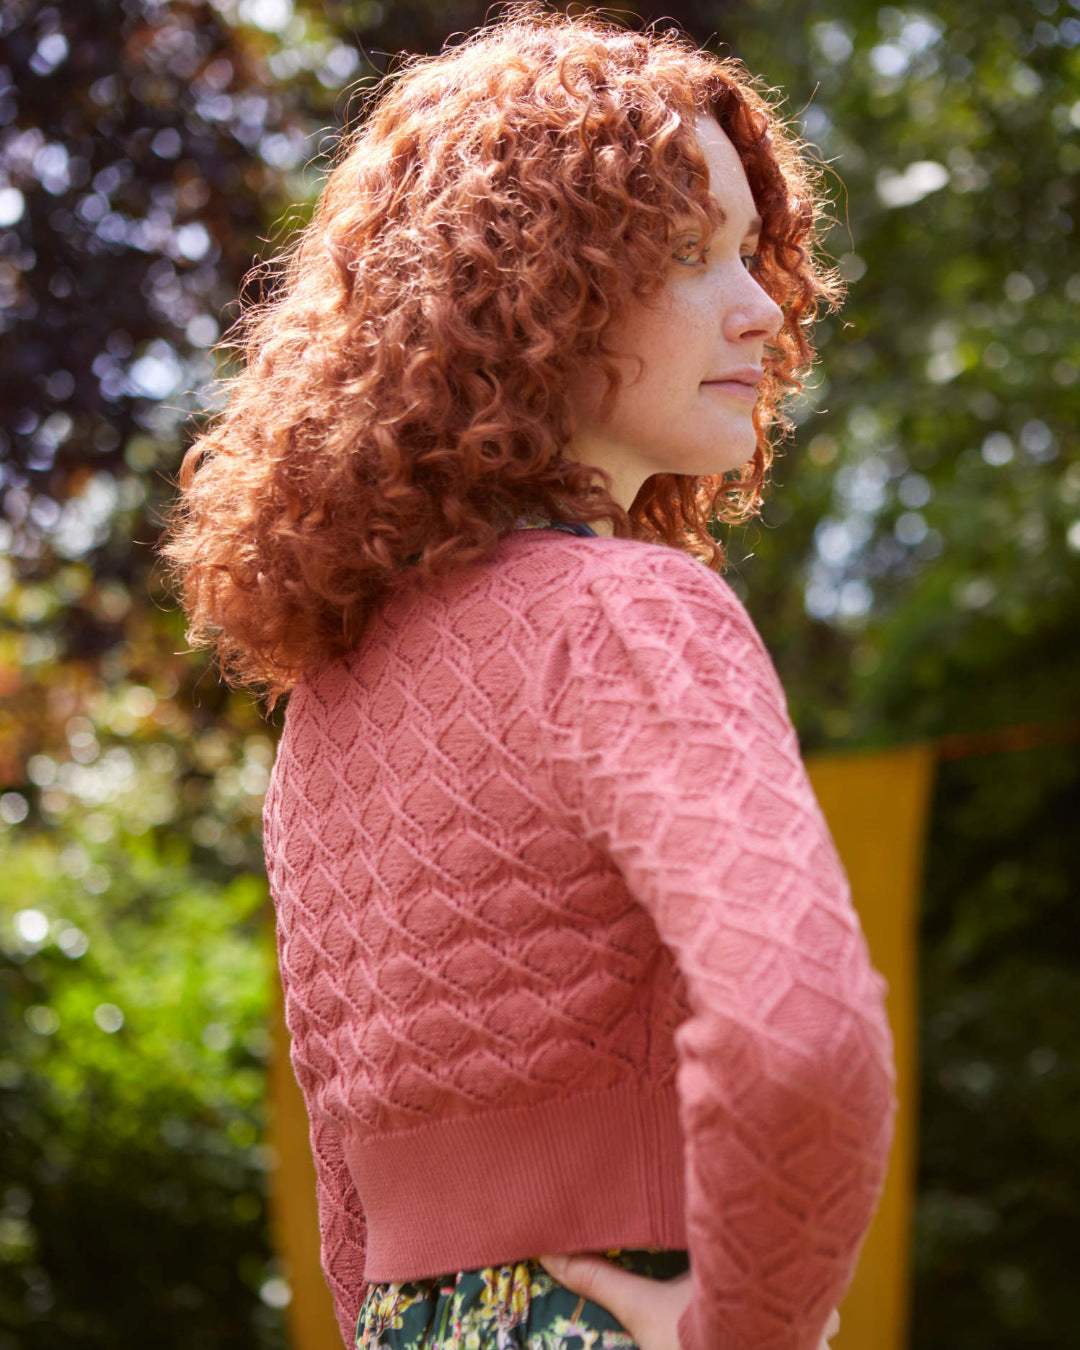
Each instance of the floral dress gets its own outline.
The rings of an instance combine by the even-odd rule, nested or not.
[[[354,1350],[488,1350],[636,1350],[635,1341],[610,1312],[559,1284],[535,1259],[512,1264],[488,1267],[412,1282],[369,1285],[358,1319]],[[608,1251],[605,1257],[635,1274],[658,1279],[673,1278],[689,1269],[687,1252],[643,1249]]]

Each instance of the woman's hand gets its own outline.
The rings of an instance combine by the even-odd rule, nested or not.
[[[588,1254],[541,1256],[539,1261],[550,1275],[572,1291],[607,1309],[631,1335],[640,1350],[681,1350],[678,1335],[678,1323],[692,1296],[691,1277],[689,1272],[668,1280],[658,1280],[634,1274],[601,1257]],[[839,1313],[835,1310],[831,1313],[818,1350],[829,1350],[828,1341],[840,1329]]]
[[[677,1328],[679,1319],[690,1302],[692,1292],[690,1272],[686,1272],[669,1280],[658,1280],[634,1274],[601,1257],[587,1253],[568,1256],[543,1256],[538,1259],[550,1275],[572,1291],[606,1308],[631,1335],[639,1350],[680,1350]]]

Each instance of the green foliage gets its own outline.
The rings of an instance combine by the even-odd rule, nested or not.
[[[920,1189],[916,1228],[913,1345],[985,1350],[1017,1346],[1055,1348],[1065,1344],[1075,1316],[1072,1241],[1080,1208],[1080,1172],[1075,1159],[1080,1132],[1080,1074],[1073,1049],[1080,1010],[1080,932],[1075,903],[1075,879],[1080,873],[1080,842],[1074,826],[1080,807],[1080,765],[1072,747],[1055,747],[947,762],[940,769],[927,866],[922,935],[921,1005]]]
[[[268,1007],[273,965],[264,880],[243,874],[227,885],[209,885],[193,870],[181,844],[121,833],[99,844],[71,832],[58,852],[55,837],[0,838],[0,1317],[0,1346],[135,1345],[144,1343],[154,1303],[153,1342],[177,1347],[249,1344],[276,1350],[283,1345],[279,1313],[259,1300],[260,1288],[276,1276],[266,1237],[264,1175],[270,1159],[263,1140]]]
[[[811,13],[777,31],[764,5],[731,15],[731,42],[749,64],[782,87],[833,174],[836,223],[826,241],[851,285],[847,309],[819,326],[822,368],[806,394],[796,443],[779,462],[765,527],[750,527],[735,549],[755,556],[740,572],[787,683],[805,744],[869,743],[1013,723],[1037,706],[1039,721],[1071,716],[1070,684],[1077,667],[1080,469],[1075,418],[1080,346],[1074,311],[1080,296],[1080,261],[1067,242],[1074,231],[1080,140],[1080,18],[1052,0],[1019,8],[1009,0],[971,6],[948,1],[907,8],[840,0],[823,18]],[[979,672],[993,673],[971,697]]]

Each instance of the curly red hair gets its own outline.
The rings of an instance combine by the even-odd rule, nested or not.
[[[171,567],[189,621],[188,642],[214,650],[226,681],[258,688],[272,708],[304,670],[353,648],[374,603],[389,590],[467,565],[488,554],[523,512],[534,509],[564,520],[611,520],[613,534],[684,548],[718,570],[724,554],[708,530],[711,519],[742,520],[756,512],[775,440],[792,426],[781,407],[813,363],[808,329],[823,300],[835,308],[841,283],[815,256],[822,200],[816,167],[742,63],[702,52],[678,32],[633,32],[592,14],[572,19],[527,0],[436,57],[411,57],[381,85],[361,126],[343,140],[312,219],[282,257],[283,275],[271,299],[246,309],[228,340],[243,356],[242,368],[226,382],[226,409],[186,451],[160,551]],[[593,359],[607,375],[609,401],[619,386],[604,331],[629,303],[654,295],[667,270],[671,220],[689,212],[704,229],[718,218],[695,128],[698,112],[713,114],[740,154],[763,225],[757,277],[785,312],[782,331],[766,351],[753,460],[736,476],[653,475],[626,512],[612,496],[608,475],[562,456],[574,430],[565,392],[568,372]]]

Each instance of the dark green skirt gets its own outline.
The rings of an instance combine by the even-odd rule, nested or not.
[[[610,1312],[556,1282],[535,1259],[513,1264],[468,1271],[412,1282],[369,1285],[358,1319],[355,1350],[509,1350],[634,1350],[635,1342]],[[652,1278],[670,1279],[689,1270],[687,1252],[650,1249],[605,1252],[608,1259],[635,1273]]]

